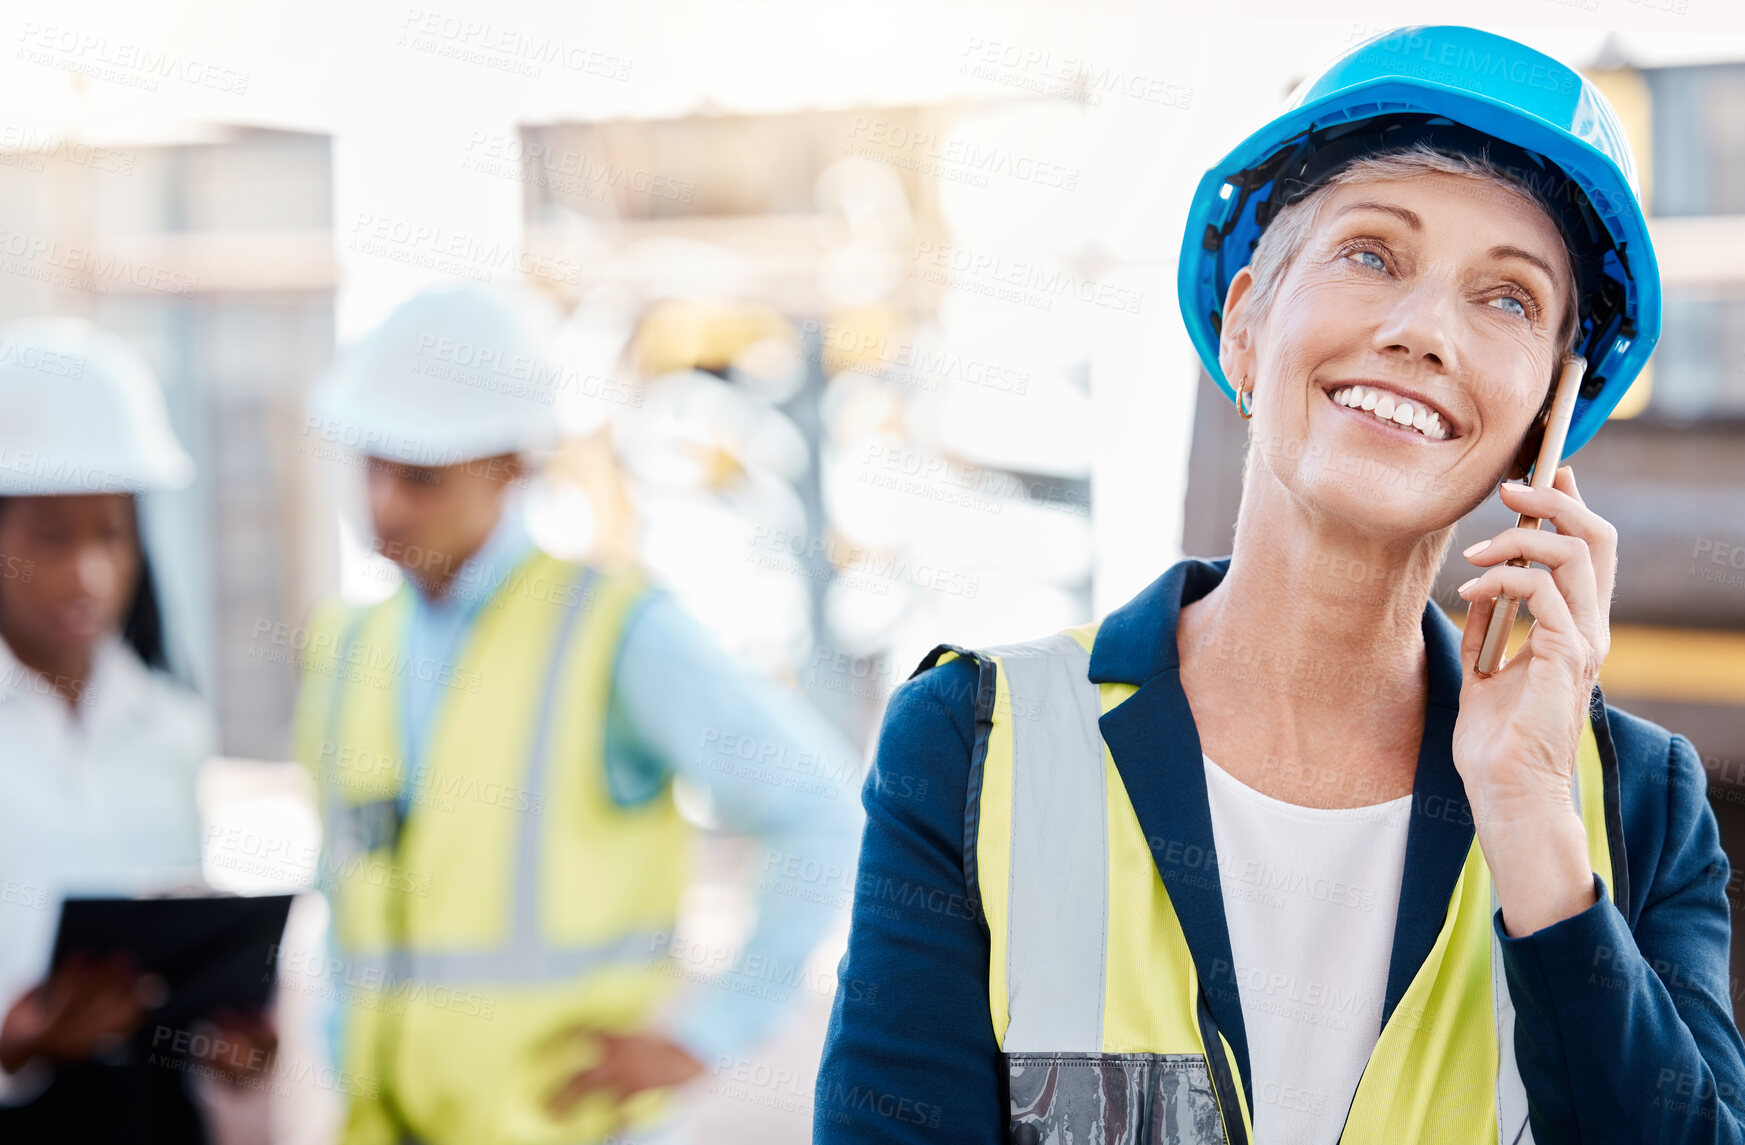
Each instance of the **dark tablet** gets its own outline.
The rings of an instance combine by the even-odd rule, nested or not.
[[[245,1013],[261,1009],[270,999],[275,985],[278,950],[293,895],[164,897],[160,898],[70,898],[63,901],[52,961],[58,967],[77,951],[100,957],[115,952],[128,952],[143,971],[160,976],[168,989],[161,1005],[148,1015],[145,1026],[183,1029],[223,1008]]]

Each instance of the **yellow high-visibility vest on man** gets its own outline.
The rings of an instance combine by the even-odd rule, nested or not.
[[[513,1145],[595,1141],[658,1116],[663,1092],[741,1051],[780,1015],[779,991],[736,989],[735,977],[792,976],[830,916],[827,904],[777,902],[740,954],[705,961],[727,973],[675,1017],[664,1012],[680,976],[671,955],[689,831],[672,802],[675,774],[707,786],[724,821],[760,836],[769,854],[848,866],[855,839],[853,799],[827,782],[787,787],[722,763],[738,740],[782,744],[785,758],[829,759],[842,780],[857,774],[849,745],[801,703],[740,676],[670,601],[632,573],[601,570],[540,551],[504,497],[549,433],[548,404],[521,395],[561,375],[543,361],[543,336],[524,300],[467,288],[431,291],[408,302],[346,359],[321,392],[311,430],[365,454],[376,544],[407,576],[393,596],[369,607],[324,604],[311,621],[297,731],[299,756],[314,770],[322,795],[343,1030],[336,1068],[350,1098],[345,1140],[353,1145],[415,1141]]]

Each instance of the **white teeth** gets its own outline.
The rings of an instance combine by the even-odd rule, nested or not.
[[[1446,440],[1449,435],[1436,412],[1395,397],[1387,392],[1354,385],[1330,393],[1332,400],[1342,406],[1371,412],[1377,417],[1400,426],[1409,427],[1434,440]]]

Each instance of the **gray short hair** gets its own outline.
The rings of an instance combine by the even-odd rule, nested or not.
[[[1424,142],[1410,148],[1368,156],[1345,166],[1303,198],[1283,208],[1262,234],[1249,266],[1254,279],[1248,310],[1257,318],[1267,313],[1288,268],[1304,247],[1333,188],[1350,184],[1414,178],[1431,173],[1450,174],[1487,182],[1533,204],[1557,227],[1556,220],[1520,176],[1484,157],[1439,150]],[[1565,312],[1557,343],[1563,348],[1571,347],[1578,328],[1575,257],[1559,227],[1570,282],[1564,299]]]

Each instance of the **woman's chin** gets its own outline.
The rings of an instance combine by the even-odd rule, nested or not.
[[[1444,528],[1449,523],[1443,501],[1434,491],[1427,474],[1413,474],[1399,471],[1375,472],[1361,476],[1329,471],[1324,471],[1313,476],[1302,491],[1308,500],[1335,521],[1381,535],[1426,535]]]

